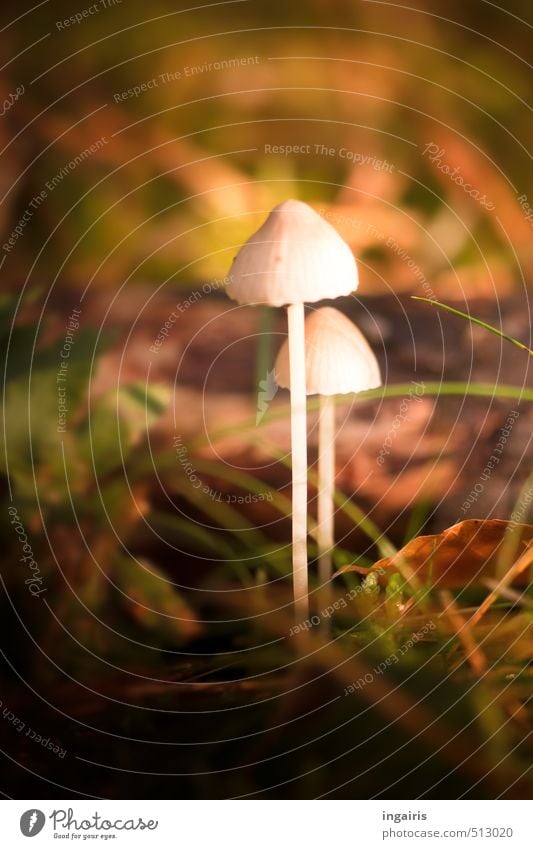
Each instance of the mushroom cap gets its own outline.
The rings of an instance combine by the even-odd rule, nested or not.
[[[375,356],[362,333],[344,314],[332,307],[323,307],[312,312],[306,317],[305,324],[306,390],[308,395],[314,394],[327,395],[354,393],[381,386],[381,378],[379,366]],[[289,353],[288,343],[286,339],[278,354],[274,369],[276,382],[283,388],[290,388]]]
[[[325,298],[332,299],[349,294],[358,288],[358,275],[355,259],[349,247],[333,227],[307,204],[296,200],[287,200],[273,208],[265,222],[242,247],[234,260],[229,273],[230,282],[225,286],[228,296],[242,304],[264,304],[275,306],[318,301]]]

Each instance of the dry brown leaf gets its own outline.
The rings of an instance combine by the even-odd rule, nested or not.
[[[478,583],[484,578],[495,575],[496,566],[504,539],[508,542],[513,534],[514,555],[509,567],[533,539],[533,525],[515,523],[504,520],[489,520],[471,519],[456,524],[439,534],[415,537],[393,557],[382,559],[375,563],[373,569],[398,570],[403,565],[411,569],[420,581],[424,582],[430,578],[432,586],[460,587],[471,582]],[[516,577],[517,582],[528,583],[527,571]]]

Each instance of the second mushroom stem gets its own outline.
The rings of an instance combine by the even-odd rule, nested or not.
[[[304,304],[292,304],[287,307],[290,378],[292,475],[292,557],[295,610],[298,617],[307,618],[309,611],[308,588],[307,533],[307,465],[306,382],[304,308]]]
[[[317,537],[319,558],[318,562],[319,582],[323,591],[327,596],[332,575],[332,554],[334,543],[334,497],[335,475],[335,401],[334,396],[326,395],[320,395],[318,438],[318,517]]]

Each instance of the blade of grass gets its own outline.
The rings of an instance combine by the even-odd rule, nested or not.
[[[456,396],[502,398],[529,401],[533,401],[533,389],[505,384],[497,385],[493,383],[456,382],[429,382],[424,384],[424,396]],[[203,434],[189,441],[189,449],[193,451],[224,438],[246,430],[255,431],[271,423],[288,417],[290,410],[289,404],[270,406],[270,408],[256,428],[256,413],[239,422],[225,426],[209,434]],[[358,393],[358,404],[366,401],[400,397],[412,391],[412,383],[402,383]],[[337,396],[335,402],[338,407],[353,405],[353,400],[346,400],[346,396]],[[318,410],[318,395],[308,400],[308,411]]]
[[[346,495],[339,490],[335,490],[335,502],[341,511],[366,533],[369,538],[375,543],[382,557],[392,557],[397,550],[393,544],[372,520],[355,504],[347,499]],[[226,468],[221,464],[195,457],[195,465],[197,469],[230,481],[245,491],[260,493],[265,491],[265,483],[252,475],[230,468]],[[272,492],[273,499],[270,503],[276,506],[280,513],[286,517],[290,517],[292,508],[290,500],[280,492]],[[278,461],[284,465],[290,468],[290,459],[282,454],[276,446],[268,444],[268,448]],[[313,486],[317,486],[318,480],[316,471],[310,469],[308,473],[309,480]],[[309,525],[309,535],[314,539],[316,535],[314,521],[310,516]]]
[[[345,494],[336,488],[334,492],[334,501],[337,507],[361,529],[374,543],[382,558],[391,557],[398,551],[392,542],[358,505],[348,499]]]
[[[255,375],[255,383],[256,387],[260,387],[260,382],[265,379],[269,371],[272,367],[272,346],[273,338],[272,333],[274,325],[275,311],[274,307],[260,306],[259,332],[259,337],[256,352]]]
[[[340,490],[334,489],[334,500],[337,507],[363,531],[376,546],[382,557],[392,557],[398,551],[392,542],[366,514]],[[278,461],[284,465],[290,467],[290,458],[282,453],[277,446],[263,439],[263,443]],[[318,488],[318,473],[312,468],[308,468],[308,481],[313,487]],[[310,533],[314,538],[314,521],[310,526]]]
[[[533,356],[533,350],[513,337],[501,331],[497,328],[480,319],[476,318],[471,315],[434,299],[417,296],[410,296],[414,300],[429,303],[453,314],[462,317],[472,323],[482,327],[503,339],[510,342],[522,350],[526,351],[531,356]]]
[[[413,538],[421,534],[423,528],[431,512],[431,507],[430,503],[422,500],[415,503],[415,504],[409,516],[406,528],[404,535],[403,544],[407,544]]]
[[[240,553],[218,535],[186,519],[165,512],[151,511],[150,516],[150,523],[156,530],[173,531],[180,541],[184,540],[200,547],[203,552],[207,550],[227,558],[235,558]]]
[[[496,577],[499,579],[506,573],[518,555],[521,541],[521,530],[519,525],[515,526],[510,522],[508,530],[504,538],[498,557],[496,572]],[[522,514],[520,521],[528,518],[528,507],[524,510],[526,496],[533,488],[533,474],[530,474],[523,485],[515,502],[511,515],[513,517],[518,514]]]
[[[465,659],[470,665],[475,675],[482,676],[487,668],[487,660],[477,643],[467,620],[462,615],[458,609],[454,598],[448,590],[442,590],[439,594],[444,609],[444,613],[447,617],[457,637],[461,643],[465,651]]]
[[[478,608],[469,621],[470,628],[478,624],[481,619],[497,599],[502,589],[507,589],[517,575],[524,571],[530,566],[533,561],[533,545],[530,544],[519,558],[508,571]]]
[[[483,582],[488,588],[493,591],[497,589],[498,593],[501,597],[529,610],[533,610],[533,602],[526,596],[524,592],[520,593],[508,587],[506,588],[498,585],[498,581],[494,579],[486,578]]]
[[[278,568],[280,557],[275,551],[271,551],[272,545],[256,526],[228,504],[221,501],[214,501],[197,490],[192,489],[188,480],[184,481],[174,478],[171,485],[174,490],[178,492],[210,518],[220,527],[225,529],[236,537],[250,554],[245,559],[249,562],[250,570],[254,569],[261,560],[266,560],[273,566]]]

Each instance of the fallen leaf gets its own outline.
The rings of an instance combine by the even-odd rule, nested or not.
[[[499,559],[504,543],[509,546],[507,568],[521,555],[528,543],[533,540],[533,525],[516,523],[503,520],[485,520],[471,519],[456,524],[438,534],[415,537],[391,558],[384,558],[375,563],[371,571],[382,570],[401,571],[402,565],[412,571],[421,583],[431,580],[431,586],[448,587],[461,587],[471,582],[478,583],[483,579],[495,575],[500,568]],[[516,578],[518,582],[528,583],[527,571]],[[349,566],[345,571],[359,571],[354,567]]]

